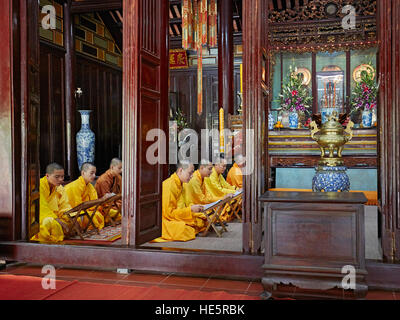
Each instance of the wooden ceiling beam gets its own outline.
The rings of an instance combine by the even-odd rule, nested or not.
[[[72,1],[71,8],[71,13],[75,14],[78,13],[86,13],[96,11],[104,11],[122,9],[122,0],[106,0],[108,1],[100,0],[83,0],[79,1]]]

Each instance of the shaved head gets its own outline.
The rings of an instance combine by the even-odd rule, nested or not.
[[[57,163],[52,163],[48,165],[47,164],[46,170],[46,174],[52,174],[55,172],[53,171],[60,170],[64,170],[64,168],[60,165]]]
[[[110,163],[110,167],[113,166],[117,166],[123,162],[118,158],[113,158]]]
[[[81,171],[85,172],[89,171],[92,167],[96,168],[96,166],[92,163],[88,162],[84,162],[86,163],[83,163],[81,167]]]
[[[183,160],[179,162],[178,162],[177,166],[177,170],[181,168],[181,169],[185,170],[194,165],[187,160]]]

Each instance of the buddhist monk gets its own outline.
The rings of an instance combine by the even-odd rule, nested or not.
[[[72,182],[65,186],[65,190],[67,194],[69,202],[72,208],[77,206],[83,202],[97,200],[98,196],[96,190],[92,184],[96,176],[96,167],[91,163],[86,163],[82,164],[81,171],[81,176],[76,180]],[[89,209],[88,211],[90,215],[94,214],[93,219],[93,223],[97,229],[101,230],[104,226],[104,218],[100,211],[92,212]],[[87,216],[85,216],[82,222],[81,218],[78,219],[80,224],[82,228],[86,227],[89,221]],[[106,194],[100,199],[104,200],[112,195]]]
[[[205,183],[208,191],[214,196],[220,198],[224,197],[226,194],[235,193],[237,188],[229,184],[225,179],[223,175],[226,169],[227,163],[225,159],[219,158],[215,164],[212,170],[211,176],[205,179]]]
[[[234,164],[230,170],[229,170],[226,181],[231,185],[241,189],[243,184],[243,180],[242,169],[245,165],[245,158],[241,155],[240,154],[234,159],[236,160]]]
[[[46,242],[60,242],[64,240],[64,236],[68,229],[72,224],[68,217],[63,214],[71,209],[71,205],[69,204],[68,197],[62,185],[64,178],[64,168],[55,162],[46,166],[46,176],[40,179],[40,213],[39,217],[40,223],[40,232],[34,236],[33,236],[31,240],[36,240]]]
[[[103,197],[106,193],[121,194],[122,190],[122,180],[121,176],[122,170],[122,161],[117,158],[113,158],[110,163],[110,167],[105,173],[100,176],[96,182],[95,187],[99,198]],[[120,208],[121,210],[121,200],[116,202],[116,205],[111,208],[109,214],[106,218],[105,224],[109,223],[110,217],[117,221],[121,220]]]
[[[203,208],[202,205],[197,205],[185,206],[185,205],[182,195],[182,184],[190,181],[193,175],[194,169],[194,165],[186,161],[182,161],[177,166],[177,171],[162,183],[162,237],[152,241],[155,242],[180,241],[187,241],[195,239],[196,234],[204,230],[206,218],[202,212]]]
[[[201,160],[198,170],[194,172],[192,179],[187,183],[183,183],[183,197],[186,207],[195,204],[208,204],[230,196],[226,194],[223,198],[214,196],[211,192],[208,192],[205,184],[204,179],[210,176],[213,170],[213,166],[211,162],[207,160]]]
[[[205,183],[207,191],[215,197],[222,198],[229,194],[234,194],[238,188],[229,184],[225,179],[223,175],[226,169],[227,164],[226,160],[222,158],[218,158],[212,170],[211,176],[205,179]],[[232,211],[228,203],[220,216],[221,221],[225,222],[230,219],[228,213]]]

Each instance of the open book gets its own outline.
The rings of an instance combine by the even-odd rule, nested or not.
[[[207,211],[211,208],[217,205],[223,201],[224,200],[217,200],[217,201],[204,205],[203,206],[203,211]]]
[[[204,205],[203,206],[203,211],[208,211],[209,209],[214,207],[218,205],[223,202],[227,202],[231,201],[229,199],[225,199],[225,200],[220,199],[220,200]],[[243,193],[243,190],[238,190],[233,194],[233,198],[235,198]]]

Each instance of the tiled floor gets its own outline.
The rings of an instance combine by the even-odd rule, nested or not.
[[[57,280],[77,281],[138,286],[146,287],[157,286],[164,288],[193,290],[212,291],[224,291],[235,294],[245,294],[251,296],[259,296],[263,291],[262,284],[258,281],[223,280],[215,277],[193,277],[179,276],[172,274],[149,274],[139,273],[121,274],[114,271],[108,271],[88,269],[74,269],[58,267],[56,271]],[[42,266],[34,265],[9,265],[7,268],[0,270],[0,274],[10,274],[42,277]],[[368,291],[367,300],[400,300],[400,292],[397,293],[388,291]]]

